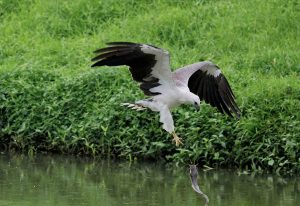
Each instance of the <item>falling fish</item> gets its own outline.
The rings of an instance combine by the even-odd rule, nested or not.
[[[208,196],[201,191],[198,185],[197,181],[198,173],[197,166],[195,165],[190,165],[190,176],[192,187],[194,190],[195,191],[201,195],[202,195],[205,200],[205,206],[208,206],[209,200]]]

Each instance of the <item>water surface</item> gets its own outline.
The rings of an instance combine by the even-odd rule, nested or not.
[[[203,199],[192,190],[188,174],[188,168],[167,167],[161,164],[139,162],[135,163],[98,160],[71,157],[67,156],[45,156],[39,155],[34,158],[18,155],[0,155],[0,206],[73,206],[77,205],[92,206],[118,206],[122,205],[139,206],[169,205],[173,206],[186,205],[195,206],[203,205]],[[223,170],[212,170],[205,172],[199,169],[199,184],[201,188],[210,198],[210,205],[217,206],[295,206],[300,205],[300,177],[285,178],[274,175],[240,175],[236,172]]]

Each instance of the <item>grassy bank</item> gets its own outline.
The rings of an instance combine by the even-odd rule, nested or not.
[[[298,111],[300,107],[300,90],[299,83],[300,61],[299,48],[300,24],[300,5],[297,0],[284,2],[276,0],[266,2],[256,1],[191,1],[187,2],[165,1],[109,1],[26,1],[22,2],[0,1],[0,96],[0,141],[2,149],[16,149],[26,151],[48,151],[97,155],[114,155],[118,157],[160,159],[184,163],[193,161],[212,166],[237,167],[278,171],[300,171],[300,115]],[[230,81],[243,114],[243,118],[239,121],[217,114],[215,110],[206,105],[202,105],[202,111],[198,113],[186,106],[173,111],[178,134],[184,139],[184,146],[178,149],[174,146],[169,135],[162,130],[157,115],[147,111],[139,113],[120,107],[119,102],[129,102],[143,97],[142,93],[131,79],[125,68],[116,69],[104,68],[94,70],[90,68],[90,60],[93,50],[104,45],[104,42],[119,40],[150,43],[168,49],[171,54],[171,63],[174,68],[201,60],[208,59],[218,64]]]

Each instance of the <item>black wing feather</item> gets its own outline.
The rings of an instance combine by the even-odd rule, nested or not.
[[[216,104],[214,95],[213,90],[215,86],[213,81],[207,81],[208,83],[207,92],[208,98],[208,102],[214,107],[216,107]]]
[[[232,117],[232,114],[235,114],[239,119],[240,115],[240,111],[234,99],[235,98],[228,82],[224,75],[220,72],[216,77],[208,73],[207,70],[203,70],[199,69],[191,75],[188,81],[188,86],[191,92],[199,96],[200,100],[204,100],[204,101],[212,106],[217,108],[221,113],[225,113]]]
[[[128,50],[128,47],[126,46],[114,46],[110,47],[107,47],[98,49],[93,52],[95,53],[102,53],[114,51]]]
[[[116,66],[125,65],[129,66],[129,69],[134,80],[141,83],[140,87],[146,95],[151,96],[161,94],[157,92],[152,92],[149,90],[160,85],[158,83],[159,79],[151,76],[152,69],[156,63],[155,55],[145,53],[141,50],[142,44],[133,43],[129,42],[107,42],[108,47],[102,48],[93,52],[97,55],[91,60],[95,62],[91,67],[102,66]]]
[[[223,114],[224,114],[224,111],[222,107],[222,103],[221,105],[220,103],[222,100],[220,95],[218,91],[218,88],[216,83],[214,83],[214,88],[212,89],[213,93],[213,97],[215,102],[215,105],[219,111]]]

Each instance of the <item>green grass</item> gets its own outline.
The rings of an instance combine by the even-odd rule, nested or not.
[[[300,3],[295,0],[286,1],[274,0],[267,1],[225,0],[211,1],[207,0],[175,1],[90,0],[62,1],[16,1],[0,0],[0,147],[32,152],[37,151],[45,151],[99,155],[113,155],[126,158],[164,159],[181,163],[193,161],[212,166],[231,167],[238,167],[246,169],[296,172],[300,170],[300,115],[298,111],[300,107],[300,40]],[[129,41],[153,44],[171,51],[171,66],[175,68],[202,60],[210,60],[219,65],[229,80],[236,95],[243,114],[242,120],[238,121],[221,115],[207,105],[203,105],[200,113],[196,113],[192,108],[184,107],[174,110],[174,116],[178,134],[184,139],[184,147],[176,148],[167,133],[163,131],[156,115],[150,112],[137,113],[118,106],[120,102],[135,101],[143,96],[125,68],[108,68],[90,69],[92,51],[110,41]]]

